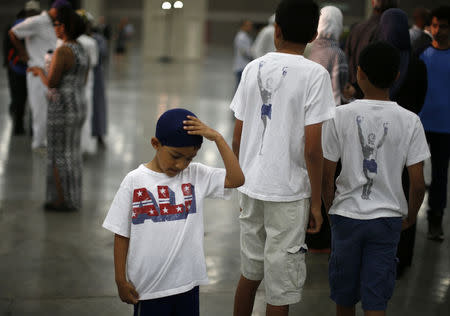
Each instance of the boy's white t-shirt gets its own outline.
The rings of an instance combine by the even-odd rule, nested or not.
[[[403,108],[394,102],[373,100],[358,100],[349,104],[338,107],[335,118],[323,124],[322,138],[323,154],[326,159],[336,162],[341,158],[342,170],[336,181],[337,187],[333,203],[328,214],[335,214],[356,219],[372,219],[382,217],[398,217],[407,215],[408,207],[402,185],[402,174],[404,166],[410,166],[425,160],[430,156],[423,127],[417,115]]]
[[[243,127],[240,146],[239,161],[246,178],[245,184],[237,190],[253,198],[267,201],[286,202],[298,200],[310,197],[310,185],[304,157],[305,126],[323,122],[330,119],[334,116],[335,106],[329,73],[321,65],[306,59],[302,56],[275,52],[270,52],[248,64],[244,70],[240,84],[230,106],[238,120],[243,121]]]
[[[141,300],[145,300],[168,296],[186,292],[196,286],[208,283],[203,247],[204,230],[203,225],[203,199],[208,198],[229,198],[232,190],[224,188],[226,170],[218,168],[213,168],[197,163],[191,163],[188,167],[175,177],[169,177],[163,173],[154,172],[143,165],[127,174],[121,184],[103,224],[105,228],[119,235],[130,238],[127,259],[127,278],[135,287]]]

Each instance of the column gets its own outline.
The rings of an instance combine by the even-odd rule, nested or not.
[[[203,57],[204,53],[205,37],[205,29],[207,5],[207,0],[181,0],[182,4],[182,9],[179,1],[176,5],[177,0],[143,0],[143,18],[142,41],[142,49],[144,58],[154,59],[158,59],[162,57],[168,57],[168,59],[181,60],[197,60]],[[165,2],[170,3],[170,9],[163,10],[162,5]]]

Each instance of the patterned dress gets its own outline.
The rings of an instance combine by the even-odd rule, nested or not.
[[[58,199],[56,187],[58,179],[62,189],[64,198],[64,202],[67,207],[79,209],[81,205],[82,175],[82,160],[80,146],[80,138],[82,126],[86,116],[86,103],[83,90],[84,88],[86,75],[88,68],[88,55],[78,43],[65,43],[64,45],[70,48],[73,53],[75,60],[73,67],[62,75],[60,83],[57,88],[49,89],[48,100],[49,98],[48,111],[47,134],[48,147],[47,170],[47,201],[52,202]]]

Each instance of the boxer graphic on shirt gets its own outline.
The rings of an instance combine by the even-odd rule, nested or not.
[[[383,123],[383,135],[377,145],[375,145],[377,137],[375,133],[369,133],[367,137],[367,144],[365,141],[361,126],[364,117],[358,115],[356,118],[356,122],[358,127],[358,133],[363,155],[364,158],[363,163],[363,172],[367,180],[366,184],[363,186],[363,190],[361,198],[365,200],[369,200],[370,198],[371,189],[373,185],[373,180],[377,173],[377,163],[376,161],[378,149],[382,146],[386,137],[388,130],[388,123],[386,122]]]

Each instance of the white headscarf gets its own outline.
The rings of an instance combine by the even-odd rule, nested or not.
[[[343,28],[343,15],[341,11],[337,7],[331,6],[326,6],[321,9],[321,12],[318,27],[318,38],[326,38],[336,40],[338,40],[342,32]]]

